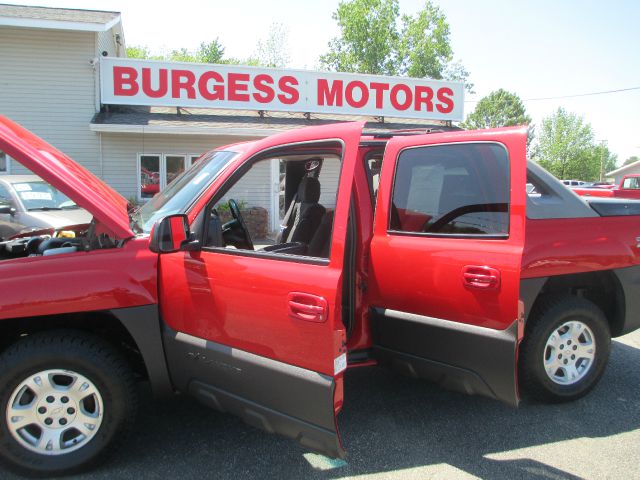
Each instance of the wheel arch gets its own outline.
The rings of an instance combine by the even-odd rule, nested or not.
[[[123,354],[133,371],[138,375],[149,380],[155,395],[160,397],[170,395],[173,391],[164,354],[159,316],[156,304],[147,306],[100,311],[69,313],[45,316],[0,319],[0,351],[3,351],[20,338],[40,332],[66,329],[71,329],[93,334],[107,341]]]
[[[612,338],[625,333],[625,321],[627,308],[627,301],[624,289],[617,273],[613,270],[598,271],[527,279],[521,280],[520,289],[520,297],[525,304],[525,322],[543,299],[549,296],[568,295],[579,297],[590,301],[599,307],[604,314],[609,324]]]

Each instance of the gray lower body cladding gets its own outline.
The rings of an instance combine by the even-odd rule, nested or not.
[[[335,385],[332,377],[192,336],[165,328],[164,341],[172,380],[178,390],[191,394],[207,405],[219,410],[237,415],[249,424],[273,433],[278,433],[296,440],[307,448],[332,457],[344,457],[345,453],[339,441],[335,422],[333,398]]]
[[[494,398],[515,406],[519,401],[516,382],[517,320],[506,330],[500,331],[403,312],[375,308],[372,312],[372,324],[374,343],[374,354],[381,363],[414,377],[427,379],[436,382],[449,389]]]

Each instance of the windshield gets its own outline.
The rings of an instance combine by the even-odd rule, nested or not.
[[[25,209],[29,211],[46,210],[78,209],[79,207],[65,195],[52,186],[43,181],[32,181],[28,182],[13,183],[12,186],[23,204]]]
[[[204,155],[194,166],[180,174],[163,190],[157,194],[143,206],[134,212],[131,219],[131,226],[135,233],[149,233],[154,223],[159,219],[171,214],[184,213],[185,208],[215,179],[222,170],[238,153],[228,151],[215,151]]]

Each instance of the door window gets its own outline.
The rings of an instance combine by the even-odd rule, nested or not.
[[[279,255],[295,255],[324,258],[329,257],[333,219],[341,167],[340,157],[335,152],[289,155],[284,152],[276,158],[265,158],[257,161],[220,196],[215,200],[211,210],[205,244],[211,247],[222,247],[229,251],[240,250]],[[222,229],[221,236],[216,233],[216,229]],[[241,218],[240,222],[236,217],[239,211]],[[234,213],[234,202],[238,208]]]
[[[488,143],[472,143],[428,146],[406,149],[398,157],[389,222],[389,231],[416,234],[461,236],[476,235],[504,238],[509,232],[509,191],[510,187],[508,154],[501,145]]]
[[[638,181],[640,179],[637,177],[629,177],[625,179],[623,184],[623,188],[628,189],[636,189],[640,188]]]

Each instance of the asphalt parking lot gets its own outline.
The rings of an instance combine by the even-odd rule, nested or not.
[[[376,367],[349,372],[346,382],[346,405],[339,421],[349,455],[345,463],[310,454],[288,440],[259,431],[230,416],[212,411],[185,397],[160,402],[154,401],[144,387],[140,413],[134,434],[109,463],[78,479],[203,479],[275,478],[280,479],[387,479],[571,479],[640,478],[640,331],[614,341],[609,368],[597,389],[577,403],[550,406],[525,403],[517,410],[488,399],[448,392],[428,383],[401,377]],[[12,479],[16,477],[0,469],[0,478]]]

